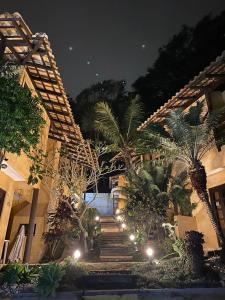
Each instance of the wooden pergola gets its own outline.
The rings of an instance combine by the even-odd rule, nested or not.
[[[82,164],[90,167],[95,165],[95,160],[89,144],[83,138],[79,126],[75,123],[68,99],[64,89],[61,77],[57,67],[47,35],[43,33],[39,33],[33,34],[19,13],[12,14],[6,13],[0,15],[0,37],[1,41],[0,50],[0,54],[4,55],[6,59],[12,60],[24,66],[36,91],[38,92],[42,100],[43,105],[50,119],[51,123],[49,133],[49,138],[62,142],[62,145],[68,149],[72,156]]]
[[[151,123],[161,123],[164,119],[170,112],[172,110],[177,108],[181,108],[185,109],[200,98],[201,96],[206,95],[211,91],[217,88],[221,83],[225,83],[225,50],[220,56],[201,72],[174,96],[170,99],[153,114],[143,123],[139,126],[138,130],[142,130]]]

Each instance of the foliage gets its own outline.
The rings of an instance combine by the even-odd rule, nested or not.
[[[169,188],[168,190],[169,194],[169,198],[173,205],[174,209],[174,214],[176,215],[181,214],[179,215],[190,216],[192,215],[192,211],[196,206],[197,205],[191,203],[190,198],[192,191],[192,189],[188,188],[186,184],[187,175],[187,171],[183,171],[181,172],[175,176],[171,176],[170,179]]]
[[[184,251],[183,259],[186,267],[189,271],[190,272],[196,276],[200,276],[203,274],[204,268],[204,261],[203,242],[204,244],[203,234],[196,231],[190,231],[186,232],[185,237],[183,243],[183,253]]]
[[[184,242],[180,239],[176,239],[174,243],[172,245],[173,250],[179,255],[179,257],[185,256],[184,255]]]
[[[62,266],[58,264],[54,263],[50,263],[50,264],[42,266],[40,272],[37,285],[37,289],[40,296],[45,297],[49,297],[54,296],[57,288],[58,288],[61,281],[65,273],[65,272]]]
[[[192,78],[201,71],[225,49],[225,11],[219,15],[214,17],[210,15],[205,16],[195,27],[185,26],[182,27],[178,34],[174,35],[167,44],[160,48],[158,57],[152,67],[149,68],[147,74],[137,79],[133,86],[135,90],[142,98],[145,104],[145,108],[148,114],[154,112],[181,88]],[[209,47],[209,45],[214,45],[213,47]]]
[[[132,160],[135,154],[136,143],[140,134],[137,130],[138,125],[140,125],[143,117],[142,105],[137,96],[136,98],[132,99],[130,103],[125,112],[122,120],[118,120],[109,105],[105,102],[100,102],[96,104],[96,109],[95,128],[97,132],[101,133],[105,140],[108,144],[108,150],[114,153],[116,153],[115,160],[122,161],[125,163],[127,169],[131,169],[134,168]]]
[[[41,103],[39,97],[33,97],[30,91],[27,87],[22,87],[19,83],[19,72],[15,66],[3,61],[0,64],[0,93],[1,97],[0,114],[0,155],[4,157],[6,151],[20,155],[22,150],[26,153],[30,153],[30,149],[38,144],[40,135],[40,129],[44,122],[42,115],[42,110],[40,107]]]
[[[160,228],[162,221],[166,219],[168,206],[169,201],[180,203],[189,200],[190,191],[186,189],[185,185],[181,179],[181,178],[171,176],[171,165],[168,166],[153,162],[143,164],[139,169],[138,173],[134,172],[129,172],[127,176],[128,177],[129,185],[123,189],[127,197],[127,204],[123,212],[127,223],[137,232],[139,229],[139,232],[145,233],[145,237],[148,238],[150,232]]]
[[[28,265],[24,265],[20,263],[16,262],[17,263],[12,263],[7,265],[4,272],[3,282],[7,284],[8,285],[20,284],[24,284],[31,283],[33,280],[35,276],[34,271]]]
[[[178,258],[174,258],[168,260],[162,261],[158,264],[152,263],[154,262],[135,266],[132,271],[133,274],[138,275],[138,284],[139,288],[172,288],[205,287],[219,286],[218,279],[215,275],[211,276],[206,271],[203,277],[197,277],[191,273],[188,268],[185,268],[183,262]]]
[[[63,265],[65,273],[62,279],[61,286],[63,286],[69,288],[77,288],[80,286],[81,282],[81,280],[83,277],[88,275],[88,271],[82,263],[75,262],[73,258],[72,257],[68,257],[63,261]]]
[[[95,111],[95,107],[96,103],[104,101],[111,107],[116,116],[122,120],[125,109],[130,101],[130,97],[125,89],[125,82],[121,81],[107,80],[93,85],[88,88],[84,89],[76,98],[76,99],[71,101],[71,104],[76,121],[80,126],[81,130],[85,137],[93,140],[98,139],[102,139],[101,135],[99,136],[94,129]],[[88,110],[86,109],[88,106]]]
[[[213,113],[209,111],[206,115],[204,104],[203,102],[197,102],[196,105],[191,106],[187,113],[181,109],[173,110],[162,125],[150,125],[146,132],[145,136],[140,143],[140,150],[143,151],[150,152],[154,155],[163,156],[165,160],[176,161],[180,161],[187,170],[193,188],[197,193],[199,198],[206,207],[211,223],[217,234],[217,236],[222,247],[224,249],[225,245],[224,238],[220,228],[217,222],[217,218],[213,209],[212,208],[207,189],[207,179],[205,169],[201,161],[205,154],[211,149],[216,146],[215,141],[214,131],[218,125],[220,113],[219,112]]]

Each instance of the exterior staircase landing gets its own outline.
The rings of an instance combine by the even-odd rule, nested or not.
[[[117,222],[113,216],[105,216],[100,218],[101,226],[100,249],[100,261],[103,262],[128,262],[133,260],[132,252],[130,248],[126,243],[127,238],[125,233],[121,231],[119,223]]]

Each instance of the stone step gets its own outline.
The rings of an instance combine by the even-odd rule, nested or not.
[[[128,274],[92,274],[94,275],[89,275],[84,277],[83,280],[84,289],[87,290],[101,290],[126,289],[135,289],[137,286],[137,276]]]
[[[126,255],[100,255],[100,261],[103,262],[131,262],[133,259],[133,257],[129,255],[125,256]]]

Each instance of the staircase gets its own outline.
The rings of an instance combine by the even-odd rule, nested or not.
[[[126,238],[126,234],[121,231],[120,226],[113,216],[105,216],[100,218],[101,226],[101,235],[99,243],[100,249],[100,261],[103,262],[127,262],[132,261],[133,257],[132,256],[132,252],[129,246],[125,244]]]

